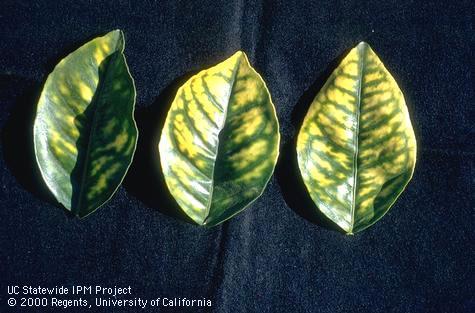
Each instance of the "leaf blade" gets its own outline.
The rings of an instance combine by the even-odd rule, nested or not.
[[[279,135],[276,113],[266,86],[259,74],[252,68],[243,52],[238,52],[220,64],[196,74],[180,88],[168,114],[159,144],[160,160],[168,188],[182,209],[192,220],[201,225],[214,226],[230,218],[244,209],[261,195],[272,174],[278,155]],[[257,162],[258,155],[269,151],[269,161],[263,162],[260,168],[251,171],[251,161]],[[252,140],[262,139],[267,149],[262,149],[263,143],[259,148]],[[251,149],[254,154],[248,153]],[[249,160],[244,159],[245,154]]]
[[[38,103],[34,126],[34,142],[36,158],[44,180],[58,201],[75,215],[83,217],[91,213],[111,198],[123,179],[131,162],[135,149],[137,134],[137,129],[133,115],[135,100],[135,87],[123,54],[124,44],[122,31],[116,30],[90,41],[60,61],[46,81]],[[123,151],[111,151],[112,145],[123,145],[126,137],[127,149]],[[114,132],[123,139],[112,137]]]
[[[355,233],[372,225],[384,215],[402,192],[412,176],[416,158],[416,141],[403,95],[394,79],[381,62],[378,57],[366,43],[360,43],[343,60],[330,77],[311,105],[298,136],[297,143],[297,152],[300,171],[307,189],[320,210],[347,233]]]

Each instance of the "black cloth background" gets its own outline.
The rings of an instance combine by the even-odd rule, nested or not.
[[[468,1],[244,1],[35,1],[3,0],[0,4],[0,123],[2,134],[0,169],[0,312],[16,311],[7,306],[7,285],[71,286],[76,285],[132,286],[133,296],[148,299],[159,297],[198,299],[210,298],[214,306],[210,309],[174,308],[178,312],[469,312],[475,311],[474,282],[474,108],[473,5]],[[418,157],[414,178],[396,204],[382,220],[361,234],[346,236],[331,229],[321,218],[308,216],[308,199],[296,175],[294,140],[308,106],[330,73],[349,49],[363,40],[369,43],[397,80],[406,97],[418,142]],[[192,73],[224,60],[238,49],[243,49],[267,83],[276,106],[282,134],[281,155],[275,174],[263,195],[244,212],[220,226],[210,229],[194,226],[175,218],[166,190],[153,173],[151,155],[157,130],[178,86]],[[84,220],[73,218],[54,203],[40,179],[32,154],[31,128],[35,102],[47,76],[59,60],[88,40],[116,28],[122,29],[126,37],[126,57],[137,88],[137,118],[141,134],[137,155],[123,185],[109,203]],[[100,309],[91,312],[139,312],[136,308]],[[172,311],[164,308],[141,310],[148,312]],[[36,312],[40,310],[16,308],[18,312]],[[85,312],[74,307],[68,312]]]

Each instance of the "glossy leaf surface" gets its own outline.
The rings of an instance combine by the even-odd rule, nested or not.
[[[238,52],[227,60],[192,77],[179,89],[169,111],[162,133],[159,146],[161,164],[167,186],[181,208],[197,224],[211,226],[221,223],[244,209],[262,193],[273,172],[277,160],[280,136],[275,110],[269,93],[264,82],[260,76],[250,65],[247,58],[243,52]]]
[[[119,186],[131,162],[136,146],[137,130],[133,115],[135,100],[135,87],[123,54],[124,40],[122,32],[115,30],[102,37],[91,40],[59,62],[53,71],[48,77],[41,94],[37,107],[37,112],[34,124],[34,143],[37,162],[46,183],[58,201],[74,214],[81,217],[88,215],[108,200]]]
[[[416,158],[416,141],[403,95],[394,79],[367,43],[359,43],[345,58],[332,74],[311,105],[302,125],[297,142],[298,161],[303,180],[313,200],[320,210],[347,233],[354,233],[369,227],[384,215],[395,201],[412,177]]]

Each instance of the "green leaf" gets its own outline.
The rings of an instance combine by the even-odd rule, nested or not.
[[[135,151],[137,138],[137,129],[133,115],[135,102],[135,89],[133,80],[129,72],[123,52],[124,48],[124,39],[121,30],[116,30],[92,40],[70,54],[58,63],[52,73],[48,76],[39,100],[34,125],[34,144],[37,161],[45,182],[58,201],[74,214],[80,217],[86,216],[110,199],[122,181],[132,160]]]
[[[403,95],[394,79],[368,44],[362,42],[349,53],[330,77],[311,105],[298,136],[297,145],[298,161],[303,180],[311,197],[321,211],[347,233],[355,233],[370,226],[382,217],[396,200],[412,177],[416,159],[416,141]]]
[[[280,137],[278,123],[274,107],[268,90],[260,75],[251,67],[245,54],[239,51],[227,60],[192,77],[179,89],[166,118],[159,145],[161,164],[167,186],[184,213],[199,225],[214,226],[230,218],[244,209],[252,202],[261,195],[272,174],[277,160]]]

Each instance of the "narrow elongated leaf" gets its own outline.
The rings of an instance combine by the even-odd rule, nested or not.
[[[58,201],[74,214],[83,217],[94,211],[111,197],[120,184],[131,162],[136,147],[137,129],[133,116],[135,101],[135,87],[123,54],[124,40],[122,32],[116,29],[103,37],[99,37],[87,43],[60,61],[46,81],[37,106],[37,112],[34,124],[34,143],[37,161],[44,180]]]
[[[403,95],[394,79],[368,44],[362,42],[349,53],[330,77],[311,105],[298,136],[297,147],[298,161],[303,180],[313,200],[322,212],[348,233],[354,233],[369,227],[384,215],[395,201],[412,177],[416,158],[416,141]]]
[[[252,68],[243,52],[238,52],[227,60],[192,77],[179,89],[166,119],[159,144],[160,158],[167,186],[181,208],[197,224],[211,226],[221,223],[244,209],[262,193],[273,172],[276,163],[280,138],[275,110],[269,93],[264,82],[258,73]]]

